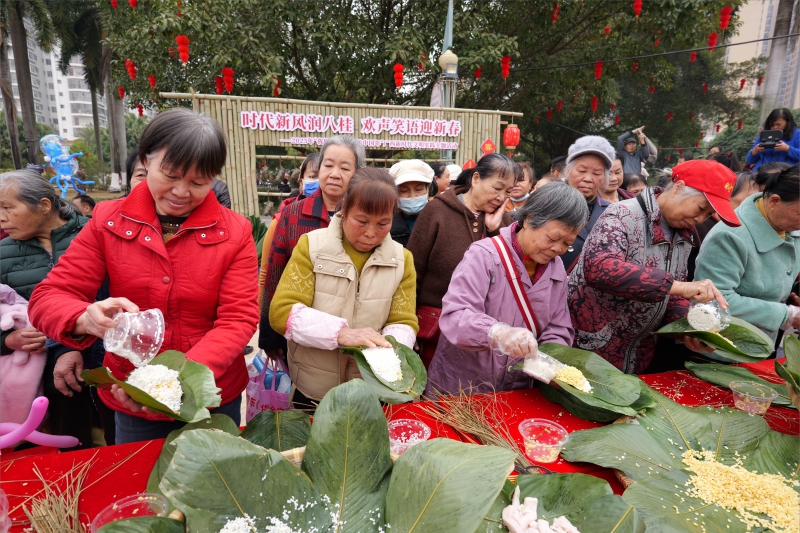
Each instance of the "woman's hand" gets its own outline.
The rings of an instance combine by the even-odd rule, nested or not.
[[[72,351],[63,354],[58,358],[53,371],[54,383],[57,390],[67,397],[72,397],[74,392],[81,392],[82,388],[78,381],[83,382],[81,375],[83,368],[83,358],[81,352],[77,351]]]
[[[777,151],[783,151],[787,152],[790,150],[790,146],[782,140],[781,139],[776,145],[774,149]]]
[[[686,335],[683,339],[685,346],[691,350],[698,353],[713,353],[714,349],[705,344],[701,341],[693,337]]]
[[[341,346],[367,346],[368,348],[381,347],[391,348],[392,346],[381,334],[371,328],[364,328],[356,329],[345,327],[339,331],[337,342]]]
[[[111,387],[111,391],[116,400],[120,402],[126,409],[132,412],[143,412],[149,414],[159,414],[133,400],[122,388],[115,384]]]
[[[485,213],[484,223],[488,232],[493,232],[497,231],[500,226],[502,222],[503,215],[505,214],[505,210],[507,203],[511,200],[508,199],[496,210],[492,213]]]
[[[6,347],[11,350],[18,350],[37,354],[45,352],[44,346],[47,339],[45,335],[32,327],[28,327],[13,331],[6,337],[5,342]]]
[[[105,300],[96,302],[88,306],[85,311],[78,319],[72,333],[73,336],[91,335],[100,338],[102,338],[107,330],[113,328],[115,324],[113,318],[118,312],[138,312],[139,308],[126,298],[109,298]]]
[[[538,353],[538,344],[536,339],[532,332],[526,328],[512,327],[504,323],[498,322],[493,325],[489,331],[489,347],[493,350],[499,351],[514,358],[523,357],[530,355],[535,357]]]
[[[759,143],[752,148],[751,153],[753,156],[757,156],[759,153],[765,150]]]
[[[675,281],[671,289],[668,294],[680,296],[688,299],[692,299],[701,302],[707,302],[716,299],[723,310],[728,308],[727,302],[721,293],[710,280],[700,280],[702,281],[684,282]]]

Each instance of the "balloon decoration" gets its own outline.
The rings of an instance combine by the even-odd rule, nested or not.
[[[216,76],[215,79],[215,90],[216,94],[220,95],[223,94],[223,78],[220,76]]]
[[[640,16],[642,9],[642,4],[643,4],[642,0],[634,0],[633,5],[633,9],[635,17],[637,18]]]
[[[694,63],[696,60],[697,56],[697,52],[695,51],[694,51],[690,53],[690,63]]]
[[[713,52],[717,43],[717,40],[719,35],[716,33],[710,33],[708,37],[708,45],[710,48],[709,53]]]
[[[479,67],[475,69],[474,74],[476,80],[480,79],[482,75],[482,69],[479,65]]]
[[[85,194],[85,191],[78,188],[76,184],[94,184],[94,181],[84,181],[79,179],[75,175],[79,169],[79,165],[75,158],[85,155],[80,152],[69,154],[69,146],[64,138],[53,134],[44,136],[40,140],[40,144],[42,151],[46,154],[45,161],[48,163],[55,174],[49,181],[56,184],[61,190],[61,197],[66,199],[66,193],[70,186],[76,191],[81,194]]]
[[[397,63],[393,66],[394,76],[394,81],[397,88],[401,87],[403,84],[403,77],[404,67],[401,63]]]
[[[601,79],[603,70],[604,62],[600,60],[598,60],[594,65],[594,71],[595,79]]]
[[[124,63],[130,79],[135,79],[137,74],[137,69],[136,62],[128,59],[126,59]]]
[[[156,86],[156,78],[153,74],[149,74],[148,79],[149,85],[153,88],[157,87]]]
[[[118,88],[118,92],[120,100],[124,99],[125,93],[125,89],[123,86],[119,86]]]
[[[591,100],[591,106],[592,112],[596,112],[598,107],[599,99],[598,97],[592,97]]]
[[[512,157],[515,150],[519,144],[520,138],[520,131],[518,127],[514,124],[509,124],[505,129],[503,135],[503,143],[506,149],[509,151],[508,156]]]
[[[142,104],[137,104],[136,107],[138,112],[138,116],[143,116],[144,112],[144,108]]]
[[[232,93],[234,84],[234,72],[232,68],[228,67],[224,67],[222,70],[222,76],[226,92]]]
[[[180,59],[185,65],[189,59],[189,46],[190,42],[189,38],[185,35],[178,35],[175,39]]]
[[[77,438],[69,436],[60,436],[44,434],[36,431],[46,415],[49,402],[46,397],[40,396],[33,401],[28,417],[22,424],[6,422],[0,424],[0,449],[11,447],[24,440],[36,444],[60,448],[70,448],[80,444]]]
[[[559,9],[558,1],[554,1],[553,4],[553,8],[551,11],[551,19],[554,24],[557,22],[559,15],[560,10]]]
[[[731,6],[724,6],[720,11],[720,29],[723,30],[727,29],[729,25],[733,9]]]
[[[509,55],[504,55],[501,59],[501,75],[504,79],[504,80],[508,78],[510,71],[510,65],[511,59]]]

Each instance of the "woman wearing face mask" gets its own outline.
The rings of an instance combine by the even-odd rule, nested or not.
[[[513,219],[505,212],[505,205],[516,181],[522,178],[522,170],[513,160],[503,154],[490,154],[481,158],[476,167],[462,172],[466,185],[452,187],[434,198],[418,217],[408,243],[408,249],[412,252],[418,278],[417,289],[418,316],[424,317],[418,337],[421,341],[423,361],[428,362],[432,359],[439,338],[438,317],[441,313],[442,299],[448,288],[453,272],[472,243],[486,237],[492,237],[498,234],[500,229],[511,224]]]
[[[397,187],[399,200],[398,202],[399,210],[395,215],[392,223],[391,234],[392,239],[406,247],[410,236],[418,216],[429,200],[429,189],[434,179],[434,170],[421,160],[404,160],[392,166],[389,172],[394,179]]]
[[[389,236],[398,201],[397,190],[389,173],[384,169],[366,168],[358,170],[349,182],[340,212],[333,216],[329,226],[304,235],[300,238],[272,300],[269,317],[272,328],[287,337],[289,369],[292,381],[297,388],[293,399],[297,408],[307,408],[318,402],[332,387],[361,376],[355,360],[338,349],[343,346],[392,347],[383,335],[392,335],[397,341],[410,347],[414,346],[417,329],[414,292],[416,279],[412,255]]]
[[[522,171],[522,179],[515,183],[510,196],[509,201],[506,205],[505,210],[513,217],[524,204],[531,194],[536,180],[534,171],[529,162],[525,161],[519,164]]]
[[[356,170],[365,166],[366,153],[362,144],[355,138],[348,136],[335,136],[327,139],[320,151],[319,162],[319,170],[316,178],[304,179],[303,187],[307,198],[289,204],[283,211],[276,227],[268,258],[268,266],[262,295],[261,320],[259,330],[259,346],[273,359],[284,356],[286,347],[286,339],[271,328],[269,320],[269,306],[284,270],[301,236],[316,229],[328,227],[331,219],[343,197],[349,182]]]

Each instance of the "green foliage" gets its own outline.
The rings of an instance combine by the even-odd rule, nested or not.
[[[274,411],[266,410],[253,417],[247,424],[242,434],[242,438],[260,446],[282,452],[291,449],[305,446],[309,439],[311,424],[309,415],[303,411],[295,410]]]
[[[95,131],[93,125],[87,125],[76,132],[78,139],[84,142],[89,147],[89,152],[97,156],[95,137]],[[108,129],[104,128],[100,128],[101,146],[104,161],[110,161],[110,138]]]
[[[13,163],[7,125],[4,111],[0,109],[0,168],[13,168]],[[29,161],[28,154],[28,145],[24,141],[25,137],[21,115],[18,115],[17,122],[18,136],[22,159],[23,169]],[[38,139],[35,145],[37,150],[41,151],[38,141],[43,136],[54,133],[53,128],[46,124],[36,123]]]
[[[99,529],[97,533],[183,533],[185,530],[185,526],[182,522],[170,518],[160,517],[140,517],[129,519],[116,521],[108,524]]]
[[[680,319],[661,328],[655,334],[676,338],[680,338],[686,335],[697,338],[715,350],[707,357],[726,362],[758,362],[771,355],[774,351],[772,340],[757,327],[737,317],[732,317],[730,325],[720,332],[700,331],[696,330],[689,325],[687,318]]]
[[[140,117],[131,113],[125,113],[125,126],[127,143],[126,144],[127,150],[129,154],[138,149],[139,141],[145,128],[149,122],[149,118],[145,116]]]
[[[795,391],[800,391],[800,341],[793,335],[788,335],[784,341],[784,350],[786,358],[786,363],[780,363],[776,358],[775,363],[775,369],[778,375],[787,381],[787,383],[793,387]]]

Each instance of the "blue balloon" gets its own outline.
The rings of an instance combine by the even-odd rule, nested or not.
[[[79,169],[79,165],[75,158],[85,155],[82,153],[69,154],[69,145],[66,145],[66,140],[59,136],[50,134],[41,138],[40,143],[42,150],[46,155],[45,160],[51,167],[56,175],[50,179],[50,183],[56,183],[60,189],[62,198],[66,198],[66,193],[70,186],[76,191],[81,194],[85,194],[86,191],[78,188],[77,184],[86,185],[96,183],[92,180],[87,181],[81,180],[74,175]]]

